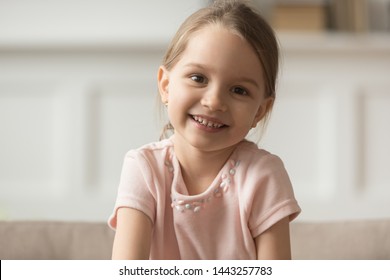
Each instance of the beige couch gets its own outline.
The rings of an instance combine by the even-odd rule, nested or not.
[[[63,222],[6,222],[2,221],[0,225],[0,259],[25,259],[29,260],[36,259],[110,259],[111,250],[114,233],[103,223]],[[390,259],[390,219],[384,220],[329,222],[314,223],[306,222],[293,222],[291,228],[293,259]]]

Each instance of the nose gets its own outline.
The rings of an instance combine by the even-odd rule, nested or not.
[[[204,94],[201,100],[201,105],[207,108],[211,111],[221,111],[223,112],[227,110],[227,107],[225,97],[222,90],[216,87],[215,88],[211,88],[205,93]]]

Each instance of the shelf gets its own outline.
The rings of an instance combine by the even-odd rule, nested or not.
[[[361,53],[374,52],[390,54],[390,34],[386,33],[368,33],[362,34],[340,33],[336,33],[326,32],[322,33],[288,32],[276,32],[281,46],[282,51],[293,52],[305,52],[309,51],[322,52],[356,52]]]

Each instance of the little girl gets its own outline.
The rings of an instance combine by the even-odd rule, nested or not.
[[[253,9],[239,1],[216,1],[210,6],[200,10],[189,17],[178,30],[169,47],[158,73],[158,86],[161,99],[166,106],[173,134],[170,138],[128,152],[125,158],[114,212],[109,220],[109,225],[116,230],[112,258],[117,259],[291,259],[289,224],[300,212],[288,175],[280,159],[245,139],[249,131],[267,118],[275,99],[275,85],[278,69],[278,46],[272,29]]]

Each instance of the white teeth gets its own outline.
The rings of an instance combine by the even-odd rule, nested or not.
[[[212,128],[219,128],[223,126],[223,124],[220,124],[212,122],[202,118],[202,117],[197,116],[193,116],[193,119],[199,123],[205,126]]]

